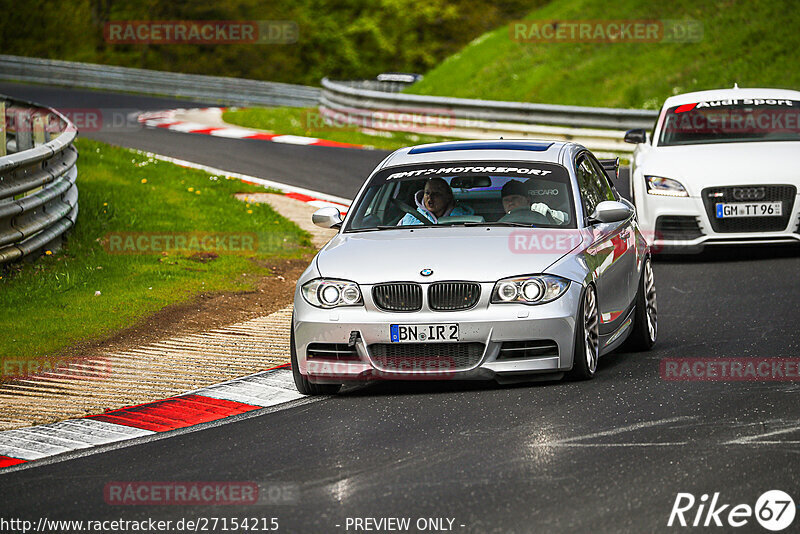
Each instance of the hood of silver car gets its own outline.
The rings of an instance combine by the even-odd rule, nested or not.
[[[447,280],[464,280],[487,282],[510,276],[539,273],[582,243],[581,233],[576,230],[534,229],[511,227],[481,227],[467,228],[415,227],[415,228],[339,234],[326,245],[317,257],[317,267],[322,277],[344,279],[363,284],[371,284],[390,281],[415,281],[420,283]],[[421,272],[429,270],[433,273],[425,277]]]

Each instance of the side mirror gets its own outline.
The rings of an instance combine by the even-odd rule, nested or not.
[[[590,222],[611,223],[624,221],[633,215],[633,211],[630,207],[623,203],[618,201],[603,201],[598,204],[594,212],[589,218]]]
[[[341,227],[343,221],[339,209],[331,206],[321,208],[313,213],[312,218],[312,223],[323,228],[337,228]]]
[[[628,143],[637,144],[646,143],[647,139],[647,134],[645,129],[632,129],[625,132],[624,141]]]

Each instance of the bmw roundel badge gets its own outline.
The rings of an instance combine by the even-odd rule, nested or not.
[[[421,269],[420,274],[423,276],[429,276],[433,274],[433,270],[427,268],[422,270]]]

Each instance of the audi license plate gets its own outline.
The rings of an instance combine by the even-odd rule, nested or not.
[[[411,325],[391,324],[390,329],[391,343],[438,342],[453,342],[459,340],[459,324],[421,324]]]
[[[716,203],[716,218],[753,217],[759,217],[782,216],[782,202],[761,202],[739,203]]]

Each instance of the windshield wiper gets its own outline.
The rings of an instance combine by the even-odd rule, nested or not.
[[[516,222],[465,222],[461,223],[453,223],[456,225],[462,225],[472,227],[479,226],[507,226],[518,227],[533,228],[532,224],[528,224]]]
[[[405,225],[401,226],[391,225],[382,225],[360,229],[352,229],[347,231],[353,233],[368,232],[391,229],[398,230],[414,230],[424,228],[443,228],[456,226],[473,227],[512,227],[535,228],[530,224],[515,222],[456,222],[452,223],[425,225]]]
[[[370,228],[352,229],[347,232],[368,232],[389,229],[400,229],[407,228],[402,226],[388,225],[378,225],[380,226],[368,227]]]

